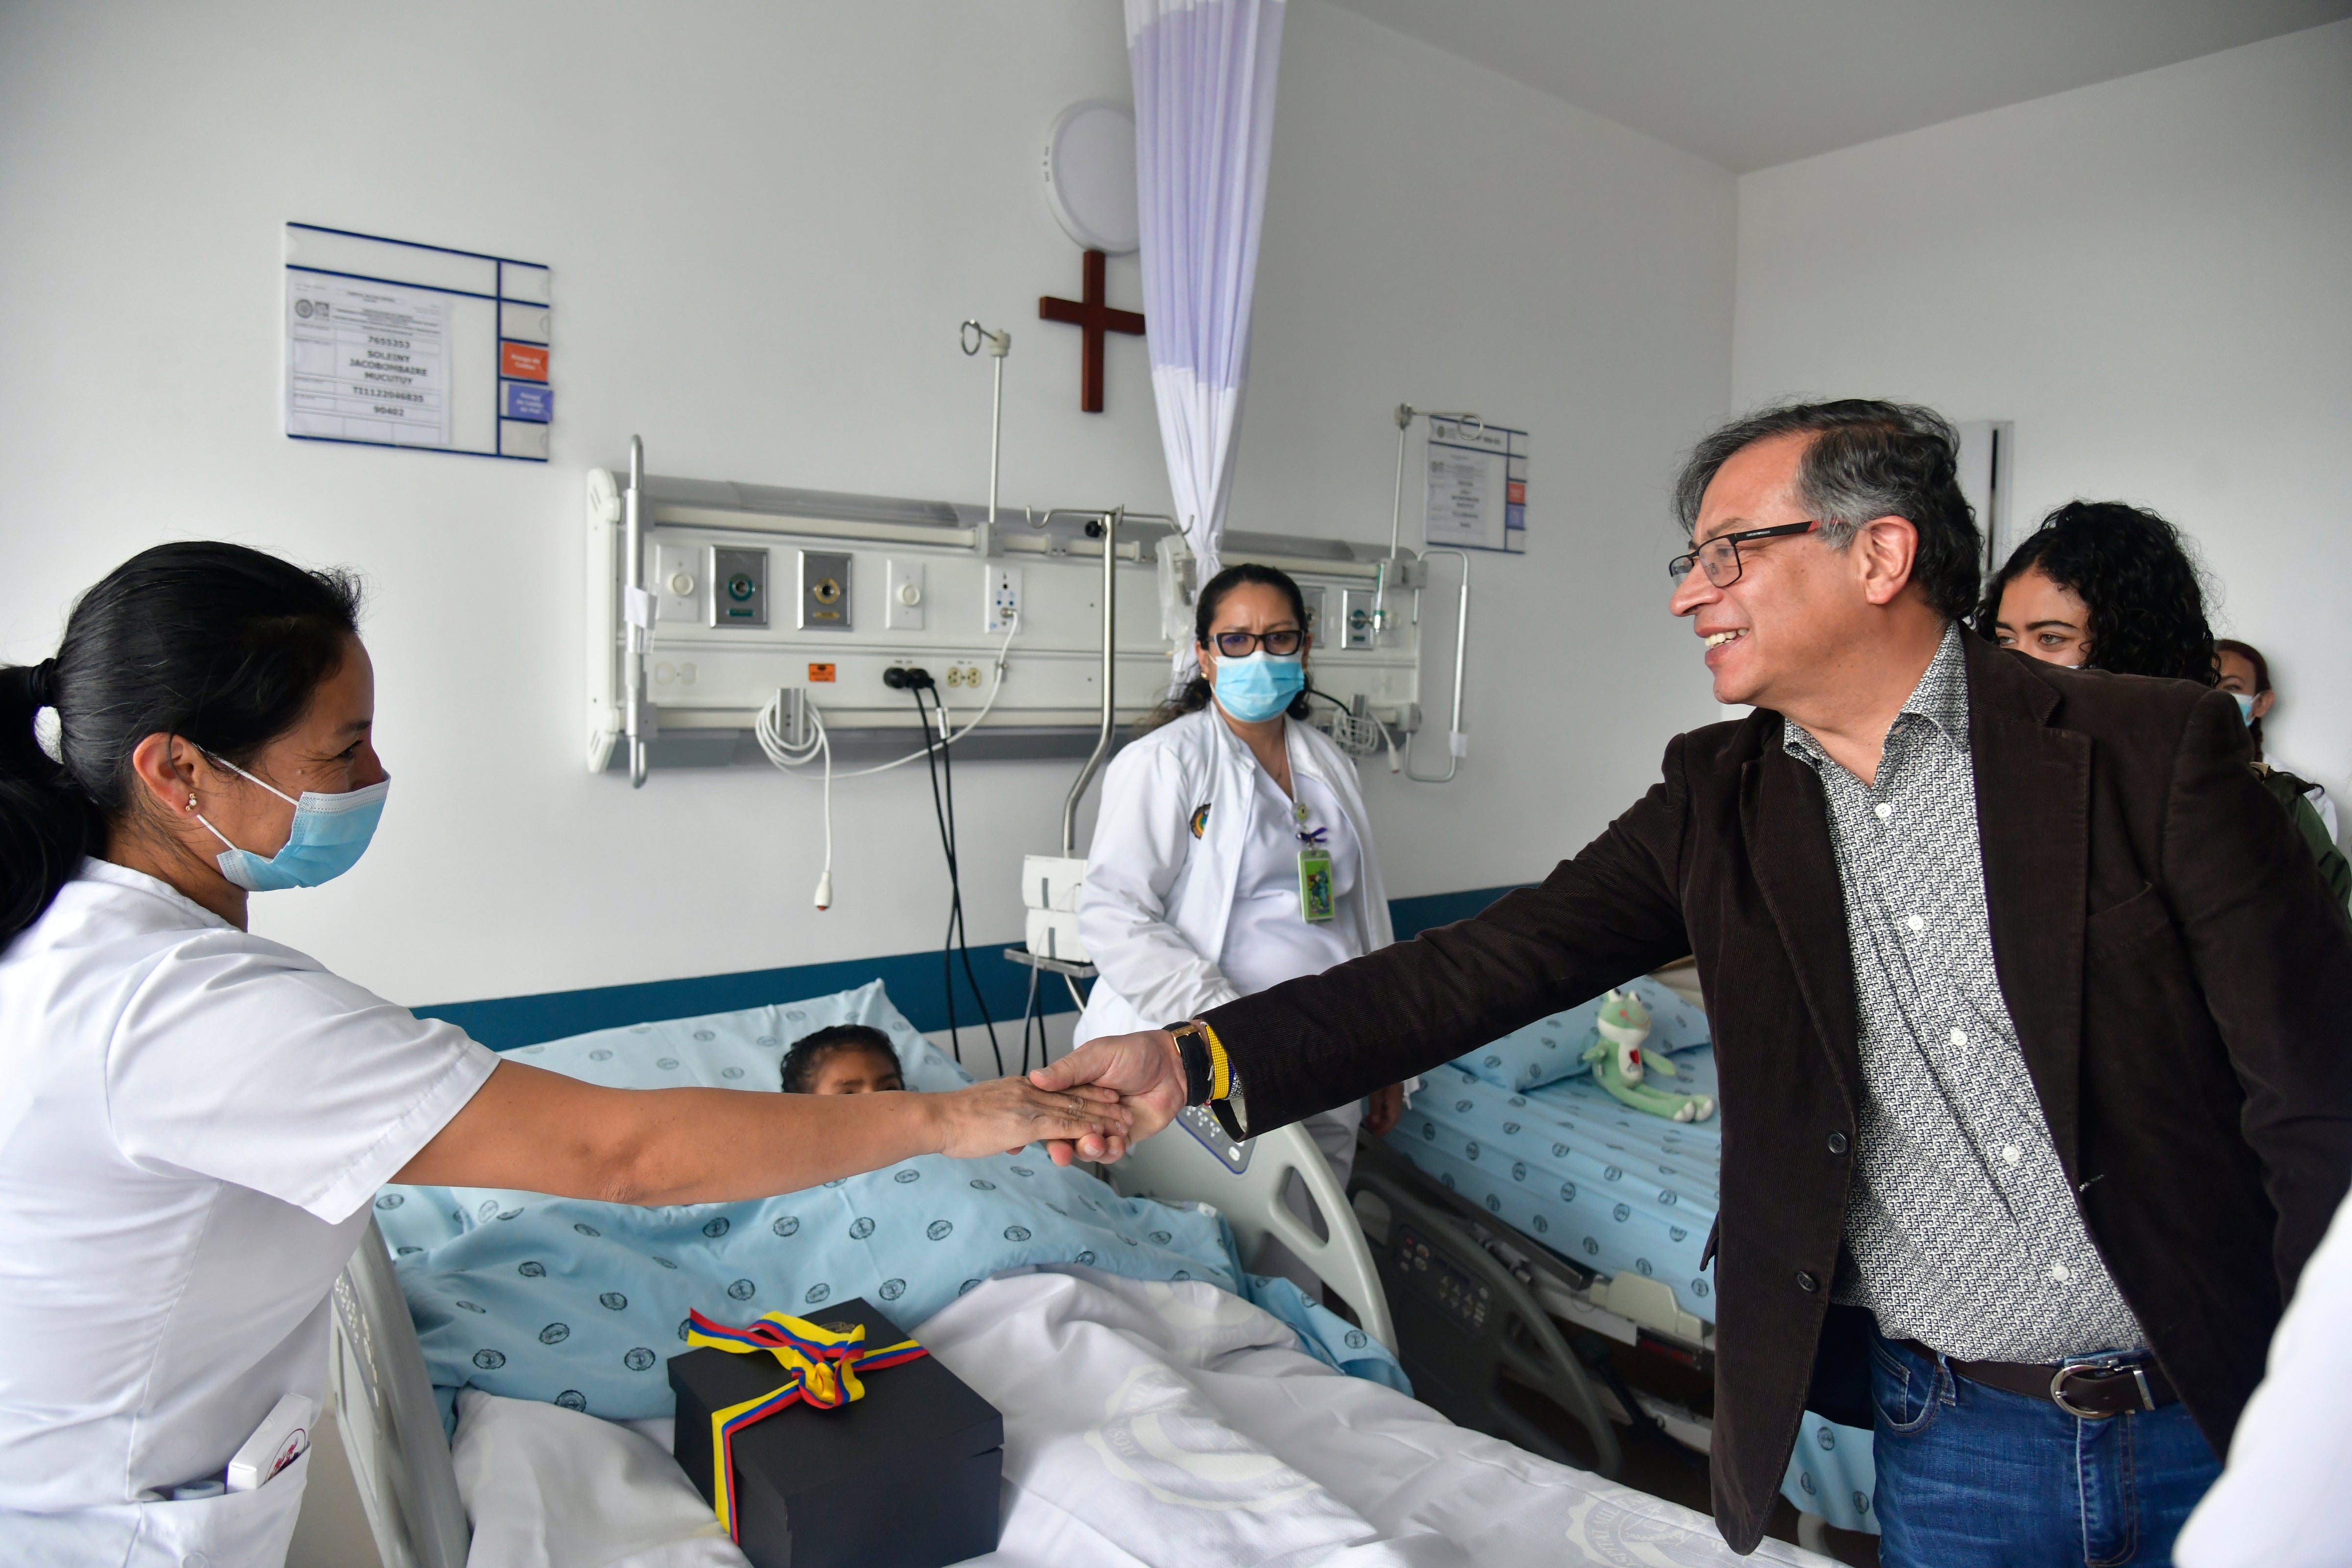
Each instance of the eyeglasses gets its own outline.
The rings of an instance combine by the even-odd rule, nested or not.
[[[1670,560],[1667,568],[1671,580],[1680,583],[1696,565],[1703,570],[1710,584],[1725,588],[1739,579],[1744,567],[1738,546],[1740,542],[1811,532],[1822,526],[1815,520],[1720,534],[1696,549]]]
[[[1271,656],[1285,657],[1297,653],[1302,646],[1305,634],[1299,627],[1286,627],[1258,633],[1234,630],[1213,634],[1213,640],[1221,657],[1239,659],[1248,658],[1255,648],[1261,647]]]

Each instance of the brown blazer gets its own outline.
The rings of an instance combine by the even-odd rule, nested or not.
[[[2038,664],[1967,638],[1979,826],[1997,970],[2044,1114],[2092,1237],[2167,1373],[2218,1454],[2257,1383],[2281,1306],[2352,1178],[2352,922],[2249,767],[2250,742],[2229,697],[2192,685]],[[1852,1157],[1832,1152],[1831,1134],[1854,1138],[1860,1082],[1852,956],[1819,778],[1782,750],[1782,718],[1761,710],[1671,742],[1658,784],[1543,884],[1506,896],[1479,917],[1228,1005],[1208,1015],[1244,1082],[1252,1123],[1271,1128],[1421,1071],[1682,955],[1695,952],[1709,1004],[1724,1108],[1713,1502],[1725,1538],[1744,1553],[1761,1538],[1808,1396],[1841,1250]]]

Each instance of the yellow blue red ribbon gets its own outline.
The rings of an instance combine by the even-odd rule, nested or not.
[[[768,1313],[743,1329],[730,1328],[691,1311],[688,1343],[739,1354],[772,1353],[790,1375],[783,1384],[757,1397],[711,1413],[715,1513],[732,1539],[740,1542],[733,1493],[732,1440],[737,1434],[796,1402],[824,1409],[837,1408],[866,1395],[858,1373],[886,1370],[928,1354],[926,1349],[911,1339],[886,1347],[866,1349],[863,1324],[835,1330],[780,1312]]]

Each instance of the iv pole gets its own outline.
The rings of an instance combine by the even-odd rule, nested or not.
[[[1391,530],[1389,551],[1376,584],[1373,614],[1375,631],[1384,637],[1391,623],[1386,599],[1390,580],[1394,573],[1400,552],[1402,479],[1410,427],[1415,417],[1449,420],[1475,426],[1483,433],[1485,426],[1482,417],[1473,413],[1451,413],[1417,409],[1407,404],[1398,405],[1393,415],[1399,432],[1392,504]]]
[[[1117,508],[1102,514],[1098,524],[1089,524],[1101,530],[1104,563],[1102,657],[1102,709],[1097,744],[1066,799],[1063,818],[1061,853],[1066,858],[1074,857],[1076,824],[1079,802],[1109,750],[1115,724],[1117,531],[1126,509]]]
[[[1424,775],[1412,770],[1412,752],[1415,735],[1407,736],[1404,773],[1418,783],[1448,783],[1455,776],[1461,758],[1466,753],[1466,735],[1462,729],[1463,689],[1470,603],[1469,558],[1465,552],[1450,549],[1424,549],[1423,561],[1439,554],[1454,555],[1461,563],[1463,577],[1460,586],[1448,737],[1448,762],[1444,773]],[[1401,541],[1402,479],[1410,426],[1415,417],[1449,420],[1475,426],[1483,434],[1486,426],[1476,413],[1448,413],[1417,409],[1401,403],[1393,414],[1399,432],[1390,549],[1376,586],[1373,615],[1376,632],[1384,637],[1390,625],[1385,600],[1389,581],[1397,563]],[[1415,589],[1415,621],[1418,625],[1419,587]]]
[[[993,362],[993,384],[992,411],[992,437],[987,524],[991,534],[988,549],[993,551],[998,511],[1002,417],[1003,364],[1010,351],[1010,331],[991,331],[975,320],[967,320],[960,326],[960,344],[967,357],[976,355],[984,342]]]
[[[642,437],[631,437],[629,476],[624,497],[625,571],[624,575],[625,636],[624,671],[627,764],[632,788],[643,788],[647,776],[647,752],[645,730],[645,657],[652,629],[652,597],[645,588],[642,501],[644,477]]]

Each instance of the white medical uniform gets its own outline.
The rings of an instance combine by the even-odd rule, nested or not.
[[[239,931],[150,876],[89,859],[38,921],[0,952],[0,1560],[116,1568],[231,1568],[282,1563],[299,1510],[307,1459],[255,1491],[197,1501],[166,1501],[173,1485],[218,1473],[284,1394],[324,1399],[331,1287],[362,1236],[373,1195],[469,1100],[498,1059],[452,1025],[426,1021],[326,972],[303,954]]]
[[[1333,857],[1334,920],[1309,926],[1301,916],[1292,806],[1213,704],[1145,734],[1124,749],[1106,770],[1103,796],[1078,905],[1079,935],[1099,973],[1075,1035],[1076,1041],[1164,1026],[1286,980],[1324,970],[1387,945],[1394,939],[1353,763],[1321,731],[1291,721],[1284,725],[1293,782]],[[1360,1101],[1310,1117],[1305,1124],[1344,1184],[1351,1168]]]
[[[2352,1200],[2346,1200],[2305,1268],[2270,1344],[2265,1378],[2253,1394],[2236,1426],[2223,1473],[2192,1513],[2175,1543],[2174,1561],[2182,1568],[2337,1568],[2352,1560],[2352,1538],[2345,1518],[2344,1484],[2352,1469]]]

